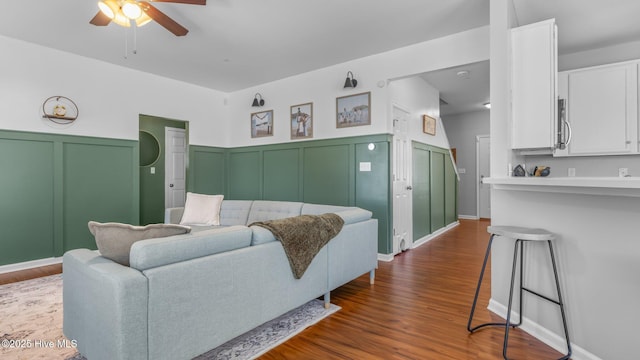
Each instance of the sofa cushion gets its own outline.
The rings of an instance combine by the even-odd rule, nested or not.
[[[184,210],[180,223],[182,225],[220,225],[220,210],[222,201],[224,197],[223,195],[207,195],[188,192],[186,198]]]
[[[102,223],[91,221],[88,224],[91,234],[94,235],[98,249],[102,256],[112,260],[123,265],[129,266],[130,261],[130,249],[135,242],[146,239],[157,238],[189,233],[190,227],[172,224],[152,224],[145,226],[135,226],[127,224],[117,223]]]
[[[300,215],[303,203],[297,202],[273,201],[255,200],[252,205],[247,222],[249,224],[256,222],[281,219]]]
[[[251,200],[223,200],[221,207],[220,220],[220,224],[225,226],[238,225],[247,225],[247,221],[249,214],[253,201]]]
[[[142,271],[148,269],[198,258],[250,246],[252,236],[252,232],[247,226],[232,226],[228,227],[216,228],[178,236],[143,240],[132,245],[130,255],[131,267]]]

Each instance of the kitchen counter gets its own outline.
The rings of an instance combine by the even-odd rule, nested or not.
[[[622,196],[627,196],[640,197],[640,177],[491,177],[483,179],[483,183],[492,185],[492,188],[499,190],[530,191],[553,192],[595,195]]]

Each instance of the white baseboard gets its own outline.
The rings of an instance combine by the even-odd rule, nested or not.
[[[443,228],[437,230],[433,233],[423,237],[413,242],[412,248],[416,248],[426,243],[436,237],[454,228],[459,225],[460,225],[459,221],[456,221],[452,223]]]
[[[394,254],[382,254],[378,253],[378,259],[379,261],[390,262],[393,260],[394,256]]]
[[[62,257],[51,257],[53,258],[48,258],[18,263],[5,265],[0,266],[0,274],[29,269],[38,267],[45,266],[62,263]]]
[[[525,317],[524,317],[521,325],[519,328],[561,353],[566,355],[566,342],[564,336],[560,336],[537,323],[532,321]],[[571,342],[572,352],[571,359],[576,360],[602,360],[602,359],[577,345]],[[499,303],[492,298],[489,302],[488,310],[505,319],[507,314],[507,307],[500,303]],[[511,318],[511,322],[517,322],[520,315],[512,310]],[[569,333],[569,337],[571,337],[571,333]]]
[[[474,215],[458,215],[458,219],[473,220],[478,220],[479,218],[478,216]]]
[[[411,248],[415,248],[422,245],[427,242],[440,235],[446,232],[459,225],[459,221],[450,224],[445,227],[438,230],[433,233],[419,239],[414,242]],[[381,261],[389,262],[393,260],[395,255],[397,255],[393,253],[389,254],[382,254],[378,253],[378,260]]]

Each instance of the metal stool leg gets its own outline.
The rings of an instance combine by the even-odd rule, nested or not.
[[[562,318],[564,331],[567,345],[567,349],[568,353],[563,357],[558,360],[570,359],[572,352],[569,336],[566,318],[564,308],[564,304],[561,293],[557,269],[556,265],[555,258],[551,241],[547,241],[548,243],[554,275],[558,297],[558,301],[557,303],[560,307],[561,316]]]
[[[469,332],[473,332],[478,329],[487,326],[500,326],[505,324],[503,323],[488,323],[482,324],[472,328],[471,326],[481,286],[483,279],[484,274],[488,260],[491,250],[492,243],[495,235],[491,234],[485,255],[479,278],[474,298],[472,307],[470,313],[467,328]]]
[[[520,244],[520,271],[521,269],[520,277],[520,281],[522,281],[522,245],[523,247],[522,240],[516,238],[514,249],[512,269],[510,290],[508,303],[507,314],[506,322],[504,323],[505,329],[504,341],[503,346],[503,355],[504,359],[507,359],[507,350],[509,331],[509,327],[515,327],[519,325],[511,324],[511,320],[512,304],[514,288],[515,276],[518,258],[518,247]],[[520,283],[520,293],[521,299],[522,297],[522,283]],[[520,322],[521,324],[522,314],[520,314]],[[520,300],[520,306],[522,306],[522,299]],[[522,312],[522,309],[519,310]]]

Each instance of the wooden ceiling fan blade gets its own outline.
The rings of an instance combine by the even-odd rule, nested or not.
[[[187,4],[196,5],[206,5],[206,0],[151,0],[152,2],[156,2],[175,3]]]
[[[145,13],[159,24],[177,36],[183,36],[187,34],[188,30],[176,22],[168,16],[147,2],[141,1],[139,3],[142,9]]]
[[[101,11],[98,11],[98,12],[90,21],[91,24],[98,26],[104,26],[108,25],[111,21],[112,20]]]

